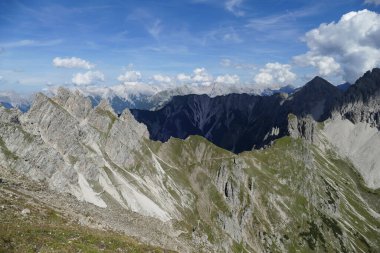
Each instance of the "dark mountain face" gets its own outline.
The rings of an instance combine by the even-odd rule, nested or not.
[[[270,132],[273,126],[277,125],[285,119],[280,118],[282,109],[281,103],[284,99],[282,96],[278,95],[268,97],[243,94],[232,94],[228,95],[211,98],[206,95],[191,95],[174,97],[172,101],[159,111],[153,111],[131,110],[137,120],[146,124],[149,130],[151,138],[155,140],[167,141],[171,136],[184,139],[190,135],[201,135],[215,143],[216,145],[235,152],[239,152],[252,149],[253,145],[259,144],[260,147],[268,143],[272,138],[269,136],[264,140],[265,135]],[[265,108],[273,108],[269,111]]]
[[[347,82],[339,85],[337,85],[337,89],[338,87],[341,91],[345,92],[351,85],[352,84]]]
[[[367,72],[352,85],[347,90],[345,94],[344,98],[342,102],[345,103],[360,101],[362,101],[365,103],[369,101],[372,97],[380,95],[380,68],[375,68],[371,71]]]
[[[335,107],[335,111],[337,111],[344,117],[348,119],[354,123],[360,122],[364,122],[368,123],[374,127],[380,128],[380,102],[379,104],[380,96],[380,68],[376,68],[371,71],[367,72],[352,85],[348,88],[341,100]]]
[[[316,77],[292,95],[287,102],[289,106],[289,112],[290,112],[298,116],[302,116],[311,115],[315,121],[322,121],[326,119],[330,114],[331,110],[341,97],[343,92],[335,86],[323,79],[324,78]]]
[[[317,77],[290,96],[286,94],[275,94],[271,96],[261,96],[242,94],[232,94],[211,98],[206,95],[191,95],[174,97],[166,106],[156,111],[130,110],[138,121],[146,124],[150,133],[150,138],[154,140],[167,141],[171,136],[183,139],[191,135],[201,135],[222,148],[238,153],[267,145],[273,140],[288,134],[288,114],[292,113],[298,116],[312,115],[316,121],[327,119],[333,106],[342,94],[340,90],[323,79]]]

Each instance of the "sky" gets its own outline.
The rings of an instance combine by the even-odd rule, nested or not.
[[[289,84],[299,87],[317,74],[334,83],[353,82],[366,71],[380,66],[380,0],[222,0],[122,0],[108,1],[94,0],[88,1],[0,0],[0,91],[11,90],[23,93],[34,92],[53,85],[74,86],[110,86],[122,84],[144,83],[148,85],[164,84],[171,85],[189,84],[196,85],[209,85],[213,82],[275,88]]]

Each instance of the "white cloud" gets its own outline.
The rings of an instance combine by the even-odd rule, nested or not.
[[[225,3],[225,8],[232,13],[237,16],[244,16],[245,14],[244,12],[239,9],[243,1],[244,0],[227,0]]]
[[[168,76],[163,75],[159,74],[157,74],[153,76],[153,80],[154,80],[161,83],[170,83],[172,81],[170,77]]]
[[[94,65],[87,61],[80,58],[75,57],[67,58],[63,58],[57,57],[53,59],[53,64],[55,67],[68,68],[76,68],[91,69],[95,66]]]
[[[192,78],[190,79],[192,80],[194,84],[205,85],[207,85],[206,86],[211,84],[213,80],[212,76],[209,74],[205,68],[198,68],[194,69]]]
[[[308,65],[316,67],[319,73],[325,75],[341,75],[344,80],[349,82],[353,82],[364,73],[364,72],[380,65],[380,15],[374,12],[366,10],[355,12],[350,12],[342,16],[338,22],[334,22],[327,24],[322,24],[317,28],[310,31],[305,35],[305,40],[310,50],[305,54],[294,57],[295,62],[301,65]]]
[[[80,85],[78,86],[95,84],[101,82],[105,80],[104,74],[102,72],[98,71],[88,71],[84,73],[78,73],[73,76],[72,81],[75,85]]]
[[[380,5],[380,0],[365,0],[365,3],[368,4]]]
[[[142,75],[139,71],[135,71],[129,70],[131,71],[127,71],[123,74],[118,77],[118,80],[123,83],[126,84],[136,84],[136,82],[140,81],[142,77]]]
[[[304,67],[308,66],[312,66],[318,69],[318,74],[322,76],[326,76],[337,75],[341,74],[341,67],[339,63],[337,63],[333,57],[327,56],[314,55],[310,52],[300,56],[297,56],[293,58],[296,64],[297,64]]]
[[[254,82],[255,80],[256,84],[262,88],[278,88],[284,85],[291,84],[296,78],[296,74],[294,74],[291,70],[291,66],[288,64],[281,64],[277,62],[273,63],[267,63],[264,68],[261,68],[258,74],[254,77]]]
[[[187,82],[191,80],[191,76],[189,75],[183,74],[185,73],[181,73],[177,75],[177,80],[181,82]]]
[[[178,74],[176,78],[179,82],[184,83],[195,85],[200,85],[207,86],[211,84],[214,80],[212,76],[212,75],[209,74],[205,68],[197,68],[193,70],[193,74],[192,75],[188,75],[183,73]]]
[[[235,75],[231,75],[227,74],[226,75],[218,76],[217,77],[215,80],[216,83],[227,84],[238,84],[240,80],[239,76]]]

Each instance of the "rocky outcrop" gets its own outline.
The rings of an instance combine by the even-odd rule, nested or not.
[[[317,124],[311,116],[308,116],[303,118],[299,118],[293,114],[289,114],[288,117],[288,127],[289,135],[293,138],[298,139],[296,138],[301,138],[311,143],[315,142],[317,135],[316,126]]]

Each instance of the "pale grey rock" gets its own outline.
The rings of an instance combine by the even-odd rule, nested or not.
[[[289,115],[288,118],[288,129],[289,135],[293,138],[302,138],[312,143],[316,141],[316,124],[317,124],[311,116],[307,116],[302,118],[299,118],[294,115]]]
[[[8,109],[2,106],[0,106],[0,122],[7,123],[9,123],[20,124],[19,119],[20,115],[22,114],[20,110],[16,108]]]
[[[380,188],[380,131],[372,124],[375,122],[360,122],[354,123],[349,120],[344,118],[339,114],[336,113],[332,118],[325,123],[323,132],[328,141],[333,145],[340,154],[350,160],[355,166],[363,178],[367,186],[374,189]]]
[[[62,106],[63,107],[70,113],[75,117],[79,119],[83,119],[87,117],[88,113],[92,110],[92,104],[90,99],[88,98],[83,97],[79,91],[77,90],[72,93],[72,92],[67,89],[60,87],[57,91],[57,95],[53,98],[55,102]]]
[[[27,216],[31,213],[30,209],[26,208],[22,210],[21,213],[23,216]]]
[[[90,101],[82,96],[77,91],[73,93],[61,87],[55,97],[50,98],[40,93],[36,95],[35,100],[30,110],[25,114],[21,115],[9,112],[1,113],[0,135],[9,152],[1,152],[2,159],[0,165],[18,170],[36,180],[45,180],[51,188],[61,192],[66,192],[76,196],[79,200],[86,201],[101,207],[115,204],[139,213],[167,221],[172,217],[179,215],[176,206],[166,202],[175,200],[166,197],[171,196],[163,184],[161,178],[153,179],[139,175],[127,170],[135,161],[136,151],[148,148],[144,146],[144,139],[148,137],[148,132],[145,126],[135,121],[129,111],[125,111],[119,119],[107,101],[103,101],[95,108],[91,108]],[[9,113],[19,118],[19,122],[12,123]],[[147,171],[144,167],[139,169],[142,174],[158,173]],[[171,183],[175,189],[173,181],[169,178],[165,180]],[[103,192],[110,196],[105,198]],[[162,170],[162,168],[152,166],[157,169]]]

